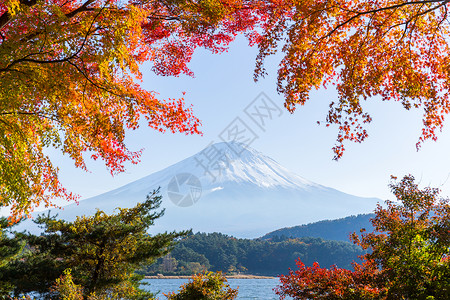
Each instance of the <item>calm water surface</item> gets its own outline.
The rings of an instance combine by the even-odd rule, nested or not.
[[[267,300],[276,300],[280,299],[276,295],[273,290],[279,283],[279,281],[276,277],[275,279],[228,279],[228,282],[232,288],[239,287],[238,300],[250,299]],[[162,294],[167,292],[177,291],[182,284],[188,282],[188,279],[147,279],[143,281],[150,284],[144,288],[154,293],[161,291],[157,296],[157,299],[162,300],[167,298]]]

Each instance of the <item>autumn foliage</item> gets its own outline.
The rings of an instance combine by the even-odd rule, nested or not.
[[[362,142],[368,135],[364,124],[371,122],[371,115],[363,109],[363,101],[375,98],[400,102],[405,109],[420,108],[423,112],[423,129],[417,147],[426,139],[437,139],[436,132],[442,128],[445,115],[450,111],[450,103],[449,40],[448,1],[353,0],[319,1],[285,0],[279,5],[269,21],[265,23],[263,36],[259,44],[260,52],[257,59],[256,78],[265,74],[264,58],[282,49],[284,55],[278,71],[278,91],[285,95],[286,107],[291,111],[308,101],[312,89],[335,85],[339,97],[332,101],[326,120],[327,125],[336,125],[339,129],[337,143],[334,149],[336,159],[343,155],[345,141]]]
[[[376,286],[373,282],[379,272],[375,265],[370,262],[366,262],[361,265],[354,264],[355,270],[351,271],[333,266],[329,269],[320,267],[318,263],[314,263],[312,267],[305,266],[300,259],[297,262],[298,269],[294,271],[290,270],[289,274],[280,276],[280,286],[276,288],[276,292],[283,300],[287,296],[291,296],[295,299],[379,299],[379,297],[385,290]]]
[[[237,33],[251,27],[254,23],[251,10],[241,10],[242,1],[169,1],[63,0],[1,0],[0,6],[0,206],[10,206],[15,217],[28,213],[41,204],[50,205],[55,196],[75,201],[77,196],[66,190],[58,180],[58,168],[52,162],[46,152],[49,147],[60,149],[63,154],[73,159],[75,166],[86,169],[85,158],[102,159],[112,174],[124,171],[124,162],[138,163],[141,152],[128,149],[124,142],[126,131],[138,128],[145,120],[150,128],[160,131],[182,132],[188,134],[199,133],[200,122],[182,99],[158,99],[156,92],[144,90],[138,83],[141,78],[140,65],[149,60],[155,73],[162,75],[192,74],[187,65],[196,47],[203,47],[215,52],[222,52]]]
[[[150,128],[160,131],[182,132],[189,134],[199,133],[200,122],[182,99],[159,99],[155,91],[144,90],[140,85],[142,63],[147,62],[156,74],[164,76],[194,75],[187,65],[198,46],[216,53],[224,52],[238,34],[244,34],[251,45],[259,46],[255,70],[255,80],[266,74],[264,63],[266,57],[282,51],[283,55],[278,72],[278,92],[284,94],[286,108],[291,111],[308,101],[311,90],[334,84],[338,92],[338,98],[331,102],[325,124],[338,126],[337,142],[334,149],[336,159],[342,156],[345,141],[362,142],[368,135],[364,125],[372,120],[370,114],[363,109],[362,101],[375,97],[385,100],[399,101],[406,109],[423,108],[423,130],[417,145],[429,138],[436,139],[436,131],[442,128],[445,116],[450,110],[449,94],[450,85],[447,8],[448,1],[423,1],[377,0],[365,1],[343,0],[332,1],[280,0],[169,0],[165,1],[71,0],[0,0],[0,205],[12,207],[12,214],[17,217],[29,212],[41,204],[49,206],[56,196],[73,201],[78,197],[64,188],[58,180],[58,169],[47,155],[46,148],[56,148],[74,160],[75,166],[85,169],[87,157],[103,160],[112,174],[124,171],[125,162],[138,163],[140,151],[128,149],[124,142],[126,132],[138,128],[145,120]]]
[[[212,273],[214,272],[206,272],[204,273],[200,273],[192,276],[188,283],[182,285],[179,291],[165,294],[168,300],[189,300],[193,299],[200,300],[235,300],[238,294],[238,289],[234,289],[230,287],[225,276],[220,272]]]
[[[448,199],[439,198],[437,189],[427,188],[421,190],[414,182],[414,178],[410,175],[404,177],[400,182],[391,184],[391,189],[399,203],[387,201],[385,207],[380,206],[375,210],[376,215],[372,221],[374,232],[370,233],[363,233],[361,237],[353,233],[352,240],[369,252],[362,257],[362,264],[355,263],[353,271],[338,268],[334,266],[329,269],[320,268],[317,263],[312,267],[306,267],[298,260],[298,269],[280,277],[281,284],[277,289],[277,294],[283,297],[291,296],[297,299],[447,299],[450,291],[450,265],[449,261],[450,253],[450,205]]]

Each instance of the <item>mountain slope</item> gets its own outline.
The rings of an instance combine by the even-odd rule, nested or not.
[[[267,240],[273,239],[274,240],[281,238],[296,238],[311,237],[320,238],[327,240],[349,241],[349,235],[354,232],[359,233],[361,228],[365,228],[370,233],[373,229],[370,219],[376,215],[374,214],[361,214],[356,216],[351,216],[334,220],[323,220],[318,222],[286,228],[282,228],[272,232],[268,233],[261,238]]]
[[[318,262],[322,267],[328,267],[334,265],[344,268],[351,269],[353,261],[359,261],[358,257],[366,252],[360,247],[347,242],[337,241],[326,241],[319,238],[305,238],[270,241],[258,239],[239,239],[218,233],[198,233],[189,236],[176,245],[168,257],[158,259],[156,263],[143,268],[140,273],[144,275],[155,275],[159,274],[170,275],[191,275],[203,270],[229,272],[233,270],[254,275],[277,276],[288,273],[289,268],[296,269],[296,261],[299,257],[305,265],[312,266],[314,262]]]
[[[160,186],[163,197],[163,206],[166,210],[165,214],[153,227],[154,232],[192,228],[196,232],[221,232],[239,237],[256,237],[279,228],[308,223],[325,219],[335,219],[354,214],[367,213],[373,211],[379,199],[357,197],[309,181],[287,170],[272,159],[249,147],[245,148],[240,143],[217,143],[209,146],[197,154],[167,168],[109,192],[81,201],[79,205],[74,204],[67,206],[57,214],[62,218],[72,221],[77,215],[91,214],[98,208],[110,213],[115,207],[129,207],[145,199],[146,194]]]

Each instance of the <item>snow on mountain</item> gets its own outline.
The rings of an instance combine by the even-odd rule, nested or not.
[[[56,211],[61,219],[72,220],[78,215],[91,214],[98,208],[108,213],[119,207],[130,207],[143,200],[148,193],[161,186],[162,205],[165,209],[165,215],[157,221],[151,232],[158,232],[188,229],[192,227],[193,231],[212,232],[216,231],[239,237],[255,238],[279,228],[298,225],[326,219],[333,219],[361,213],[371,213],[380,199],[372,198],[363,198],[351,195],[314,183],[295,174],[280,165],[274,160],[251,148],[238,143],[218,143],[209,146],[195,155],[153,174],[109,192],[64,207],[64,210]],[[21,229],[34,227],[27,222],[20,225]]]

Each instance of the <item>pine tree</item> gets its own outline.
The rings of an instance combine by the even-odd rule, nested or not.
[[[156,259],[168,253],[176,240],[189,232],[184,231],[158,234],[152,236],[146,232],[155,220],[163,216],[164,210],[156,211],[161,205],[161,197],[158,190],[148,195],[146,201],[128,209],[120,209],[117,213],[109,215],[99,210],[92,216],[82,216],[71,222],[41,215],[34,221],[43,227],[45,231],[42,235],[20,234],[28,243],[28,249],[21,259],[11,262],[3,269],[11,277],[11,283],[15,286],[14,294],[18,295],[33,292],[38,292],[47,297],[55,296],[56,291],[51,289],[57,278],[61,276],[65,270],[70,268],[74,283],[82,287],[83,299],[87,299],[92,296],[100,297],[117,293],[118,290],[126,291],[125,295],[118,295],[122,298],[133,299],[141,297],[144,293],[139,287],[139,282],[142,278],[133,272],[143,265],[152,263]]]
[[[8,231],[11,231],[11,226],[8,220],[4,217],[0,217],[0,270],[11,260],[15,258],[22,252],[24,244],[21,240],[17,238],[10,235]],[[11,284],[7,280],[7,279],[1,271],[0,273],[0,298],[4,297],[12,288]]]

